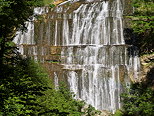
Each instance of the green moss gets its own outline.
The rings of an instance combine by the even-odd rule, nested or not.
[[[53,2],[55,0],[43,0],[44,4],[47,5]]]
[[[154,55],[154,52],[150,53],[144,54],[141,56],[145,57],[144,56]]]
[[[117,110],[113,116],[123,116],[124,115],[122,111],[121,110]]]
[[[50,3],[49,7],[52,8],[56,6],[57,5],[51,4]]]

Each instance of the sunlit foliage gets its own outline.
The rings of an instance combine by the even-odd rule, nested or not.
[[[134,9],[133,15],[127,17],[131,18],[131,26],[135,33],[139,35],[138,36],[139,39],[137,43],[138,43],[138,48],[139,46],[140,52],[141,54],[150,53],[154,52],[154,47],[153,49],[154,43],[154,0],[132,0],[132,5]]]

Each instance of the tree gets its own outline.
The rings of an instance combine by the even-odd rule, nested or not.
[[[144,83],[136,83],[131,85],[127,92],[122,94],[122,99],[124,104],[123,105],[124,112],[124,116],[152,116],[154,115],[154,100],[153,95],[154,97],[154,91]]]
[[[154,52],[154,47],[153,49],[154,43],[154,0],[131,0],[133,1],[132,4],[134,8],[134,12],[132,16],[127,16],[130,17],[132,19],[131,22],[131,26],[137,36],[136,37],[138,38],[137,43],[138,46],[140,51],[140,54],[145,54]],[[153,99],[154,94],[154,90],[152,89],[153,83],[151,80],[148,80],[148,74],[147,76],[147,80],[139,83],[132,83],[129,89],[128,87],[126,92],[122,94],[123,108],[124,116],[153,116],[154,114],[154,97]]]
[[[132,19],[131,24],[131,26],[134,31],[138,36],[137,38],[138,38],[137,44],[139,48],[141,54],[147,53],[151,53],[154,52],[153,45],[154,47],[154,41],[153,43],[154,39],[154,0],[132,0],[132,4],[134,8],[134,12],[132,16],[127,16]]]
[[[0,105],[0,111],[1,115],[13,116],[17,116],[24,115],[22,116],[32,115],[36,115],[43,107],[37,101],[37,96],[43,96],[44,94],[43,92],[47,90],[49,87],[42,83],[41,84],[41,80],[44,81],[46,76],[46,74],[42,72],[42,71],[38,69],[38,67],[34,65],[34,63],[27,59],[19,59],[19,57],[17,62],[13,62],[16,64],[11,65],[10,63],[9,65],[5,71],[6,75],[4,79],[4,77],[0,79],[0,96],[1,100]],[[42,75],[42,79],[38,78]],[[37,71],[39,70],[39,71],[39,73],[37,72],[35,72]],[[30,73],[33,72],[33,74]],[[38,81],[33,81],[36,80]]]
[[[80,116],[85,113],[81,111],[81,110],[85,104],[83,101],[78,101],[74,99],[73,100],[73,95],[68,89],[66,85],[60,85],[59,90],[55,90],[52,82],[47,73],[41,68],[40,64],[35,62],[28,59],[18,58],[18,62],[15,62],[15,65],[10,65],[10,63],[6,73],[8,73],[6,78],[0,79],[0,96],[1,100],[0,105],[0,115],[5,116],[35,116],[39,115],[50,116],[54,115],[59,116],[63,115],[64,116],[71,115]],[[95,109],[89,111],[89,113],[95,113]],[[89,110],[89,107],[86,109],[85,110]]]
[[[10,44],[12,41],[15,35],[17,30],[26,30],[25,23],[33,14],[33,10],[34,6],[39,5],[41,5],[42,1],[43,0],[0,0],[0,60],[1,72],[3,72],[4,61],[5,62],[6,62],[8,57],[5,56],[11,55],[7,53],[13,48],[14,51],[14,47],[10,46]]]
[[[0,0],[0,100],[1,98],[0,105],[0,109],[1,115],[13,116],[13,115],[17,116],[18,115],[27,115],[32,113],[34,104],[39,107],[39,103],[35,103],[35,96],[44,94],[42,92],[46,90],[46,87],[33,83],[32,78],[35,76],[30,76],[28,72],[27,73],[25,67],[28,67],[27,62],[29,62],[21,58],[14,43],[12,41],[14,37],[17,30],[24,30],[25,26],[24,22],[28,20],[31,15],[32,17],[33,11],[33,7],[41,3],[41,0]],[[26,109],[25,105],[29,106]],[[36,106],[35,109],[36,111]]]

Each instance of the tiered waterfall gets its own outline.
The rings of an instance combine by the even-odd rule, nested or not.
[[[66,4],[60,5],[53,9],[43,8],[35,8],[35,14],[40,14],[44,13],[44,20],[40,21],[39,20],[30,22],[27,23],[28,27],[28,32],[23,34],[19,32],[17,36],[14,41],[19,45],[20,51],[23,55],[30,56],[36,60],[40,60],[48,65],[48,69],[52,72],[56,88],[58,88],[58,85],[61,80],[65,80],[68,84],[72,92],[76,95],[75,98],[85,100],[89,104],[93,106],[97,109],[103,110],[107,110],[113,112],[121,107],[120,99],[120,95],[122,92],[125,85],[126,87],[130,80],[137,80],[140,66],[139,63],[139,58],[135,55],[130,54],[130,49],[135,54],[133,50],[130,45],[126,45],[123,31],[124,29],[123,13],[124,5],[124,0],[106,0],[104,1],[93,1],[89,2],[87,1],[75,2],[71,4]]]

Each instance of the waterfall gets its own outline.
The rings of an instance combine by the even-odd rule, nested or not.
[[[130,82],[130,79],[137,80],[139,74],[140,64],[139,59],[137,55],[130,55],[129,50],[133,51],[130,46],[125,44],[125,40],[123,32],[124,26],[123,20],[123,16],[124,4],[122,0],[115,0],[109,1],[105,1],[89,2],[81,2],[79,6],[74,8],[74,9],[70,6],[67,8],[60,5],[51,11],[45,12],[45,10],[37,9],[37,14],[41,14],[40,12],[47,13],[47,20],[43,22],[35,22],[33,25],[33,22],[29,23],[28,30],[26,34],[20,34],[16,37],[14,41],[19,44],[20,51],[23,55],[27,55],[37,60],[41,60],[44,63],[48,62],[50,69],[52,73],[53,71],[53,76],[56,88],[58,88],[58,84],[61,78],[65,78],[71,91],[76,95],[74,99],[80,99],[84,100],[89,104],[100,110],[106,110],[110,111],[114,113],[116,110],[121,108],[121,104],[120,95],[123,91],[124,87]],[[50,63],[47,61],[58,61],[58,64]],[[23,42],[24,38],[28,38],[25,40],[28,42]],[[71,7],[73,10],[70,12]]]

